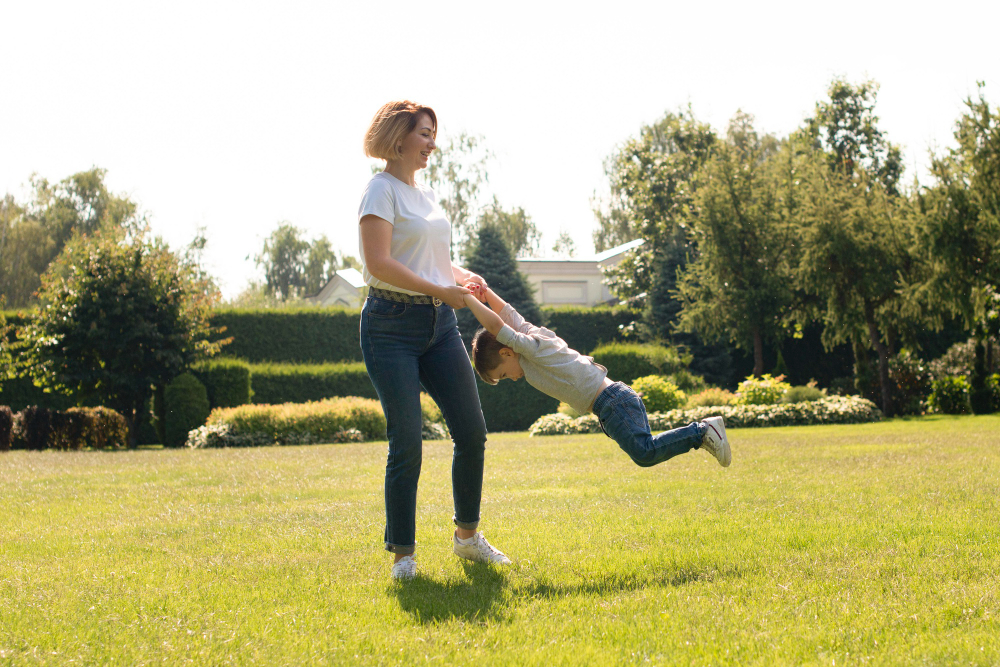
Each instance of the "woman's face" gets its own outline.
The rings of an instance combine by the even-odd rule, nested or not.
[[[436,147],[434,139],[435,129],[429,115],[423,113],[418,116],[416,125],[413,130],[402,139],[400,146],[401,162],[416,169],[421,169],[427,167],[429,155]]]

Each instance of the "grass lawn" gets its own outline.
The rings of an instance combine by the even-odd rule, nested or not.
[[[426,443],[418,511],[419,579],[400,585],[388,580],[390,556],[382,550],[384,443],[235,450],[59,453],[9,452],[0,458],[0,664],[259,664],[263,665],[439,663],[516,664],[1000,664],[1000,417],[920,418],[879,424],[730,431],[734,463],[724,470],[703,452],[693,452],[648,470],[636,467],[603,435],[528,438],[523,432],[489,437],[482,529],[516,563],[508,571],[459,561],[451,553],[450,446],[444,442]]]

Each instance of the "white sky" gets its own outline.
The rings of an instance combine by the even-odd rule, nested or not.
[[[879,114],[891,140],[903,146],[910,178],[924,167],[929,148],[948,146],[965,97],[976,92],[976,80],[985,80],[988,99],[1000,104],[1000,51],[996,50],[999,2],[744,2],[508,2],[504,3],[300,2],[49,2],[34,0],[0,4],[0,190],[26,199],[32,172],[55,181],[92,166],[104,167],[111,191],[128,194],[151,214],[153,229],[177,248],[189,242],[199,225],[208,227],[207,261],[229,297],[258,274],[252,259],[279,221],[288,220],[314,236],[324,233],[343,251],[357,255],[356,210],[372,164],[362,153],[361,138],[375,110],[389,99],[408,98],[434,107],[440,120],[439,145],[461,130],[483,135],[498,158],[491,171],[491,187],[505,206],[523,206],[543,232],[549,248],[562,228],[574,237],[579,253],[592,252],[591,194],[606,187],[601,161],[643,124],[690,102],[697,116],[721,129],[738,108],[756,115],[758,129],[783,135],[795,129],[838,74],[854,82],[870,77],[881,83]]]

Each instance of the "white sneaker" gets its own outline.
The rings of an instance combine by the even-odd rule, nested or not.
[[[391,577],[398,580],[413,579],[416,575],[416,563],[413,555],[406,555],[393,565],[391,573]]]
[[[462,544],[459,539],[456,533],[453,537],[454,553],[458,556],[472,561],[479,562],[492,563],[502,565],[510,565],[511,561],[507,556],[492,546],[488,542],[481,532],[478,532],[470,539],[468,544]]]
[[[730,445],[727,437],[723,418],[720,416],[706,419],[702,421],[707,427],[703,441],[699,448],[707,451],[715,457],[721,466],[726,467],[730,465],[732,459]]]

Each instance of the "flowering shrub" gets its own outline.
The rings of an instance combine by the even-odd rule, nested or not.
[[[791,387],[790,383],[783,382],[785,376],[780,374],[777,378],[765,373],[760,379],[750,375],[738,385],[735,400],[736,405],[772,405],[778,403],[782,397]]]
[[[668,430],[713,416],[723,416],[727,427],[739,428],[826,424],[844,424],[874,422],[882,419],[882,414],[875,404],[864,398],[835,396],[822,398],[815,401],[791,404],[711,406],[649,414],[649,422],[653,432]],[[594,414],[574,420],[557,414],[544,416],[534,423],[528,432],[531,436],[582,433],[598,433],[602,431]]]
[[[730,405],[735,399],[735,395],[731,392],[727,390],[719,388],[709,388],[689,397],[685,408],[690,409],[708,406],[723,406]]]
[[[631,386],[642,398],[647,410],[651,412],[670,410],[682,407],[686,402],[687,398],[684,392],[679,389],[676,384],[659,375],[649,375],[635,380]]]
[[[948,414],[971,414],[971,409],[969,399],[970,383],[964,376],[952,376],[936,379],[932,384],[932,390],[928,400],[929,407],[936,412]]]
[[[813,401],[824,397],[825,393],[817,387],[808,385],[801,385],[799,386],[794,386],[787,390],[781,399],[781,403],[793,403]]]

